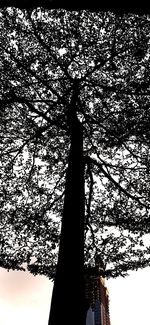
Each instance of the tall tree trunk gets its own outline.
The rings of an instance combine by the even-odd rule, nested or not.
[[[83,150],[83,132],[82,127],[75,113],[72,119],[71,128],[71,143],[68,164],[68,168],[66,176],[66,182],[64,206],[62,221],[60,244],[57,269],[54,285],[49,322],[49,325],[60,325],[60,319],[62,324],[67,325],[85,325],[85,316],[86,314],[84,296],[84,173]]]

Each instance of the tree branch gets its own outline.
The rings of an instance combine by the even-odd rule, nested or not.
[[[31,17],[30,11],[28,11],[28,17],[32,25],[33,31],[34,29],[34,34],[37,39],[43,48],[45,48],[47,51],[59,66],[61,69],[66,75],[70,81],[72,81],[72,77],[69,75],[68,70],[64,67],[66,66],[59,61],[54,51],[50,49],[50,48],[44,41],[41,37],[37,30],[35,25]]]
[[[147,208],[149,207],[150,206],[140,201],[140,199],[136,196],[135,196],[130,193],[124,188],[107,172],[106,171],[103,167],[101,163],[100,163],[96,160],[94,158],[88,157],[85,159],[94,165],[98,167],[105,176],[106,177],[110,180],[110,182],[114,184],[117,188],[129,198],[137,202],[141,205],[145,207],[146,208]]]
[[[87,227],[88,225],[88,229],[89,227],[91,233],[93,246],[97,252],[97,247],[95,242],[95,238],[94,231],[91,224],[91,213],[90,213],[92,197],[93,192],[93,188],[94,182],[92,172],[90,167],[91,163],[89,161],[87,164],[87,174],[89,175],[90,181],[89,196],[87,206],[87,210],[86,221],[85,223]]]
[[[28,177],[27,182],[30,182],[30,180],[32,176],[34,170],[35,162],[36,153],[37,147],[37,140],[36,138],[35,149],[34,147],[33,157],[31,169],[30,169]]]
[[[47,130],[50,127],[48,126],[42,126],[44,127],[40,127],[36,130],[35,134],[34,134],[24,141],[22,145],[16,150],[13,152],[16,152],[16,154],[12,159],[9,164],[9,168],[10,168],[14,165],[13,164],[18,156],[22,151],[24,148],[29,142],[30,141],[34,139],[35,138],[39,138],[43,132]],[[8,154],[8,152],[5,153]]]
[[[3,46],[1,46],[6,53],[8,53],[12,59],[17,65],[17,66],[21,68],[26,72],[33,76],[35,78],[45,86],[52,92],[52,94],[56,96],[62,103],[66,105],[66,101],[63,96],[59,95],[59,94],[52,86],[47,83],[47,81],[36,74],[35,71],[32,70],[27,66],[20,61],[13,53]]]
[[[63,125],[60,122],[60,117],[53,120],[49,117],[42,111],[40,111],[36,108],[35,107],[32,103],[33,101],[31,100],[29,100],[23,97],[19,97],[14,94],[13,97],[13,98],[6,99],[4,100],[0,100],[0,103],[7,104],[7,103],[9,104],[17,102],[20,103],[27,105],[30,111],[31,112],[35,113],[39,116],[41,117],[49,123],[51,124],[48,126],[46,126],[46,129],[51,126],[58,126],[62,129],[67,130],[67,128]],[[60,116],[63,117],[64,119],[64,115]],[[38,102],[39,101],[34,101],[34,102]],[[42,100],[41,101],[42,103]]]
[[[88,222],[91,218],[90,210],[91,208],[91,204],[92,198],[93,188],[94,182],[92,172],[90,167],[90,163],[88,163],[87,166],[87,174],[89,175],[90,181],[89,193],[89,197],[87,207],[87,214]]]

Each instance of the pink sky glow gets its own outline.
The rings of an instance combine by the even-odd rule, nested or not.
[[[8,272],[0,267],[0,325],[9,325],[7,324],[16,325],[48,325],[48,319],[52,289],[52,284],[45,276],[33,276],[28,272],[12,271]],[[150,324],[149,302],[150,282],[150,267],[136,272],[132,272],[130,276],[126,278],[119,278],[115,280],[111,280],[107,281],[107,286],[109,290],[111,325],[132,325],[134,324],[139,325],[143,324],[147,325]]]

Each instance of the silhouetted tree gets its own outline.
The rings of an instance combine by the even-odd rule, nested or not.
[[[34,274],[44,274],[54,279],[56,263],[57,267],[50,320],[50,325],[57,325],[61,313],[62,323],[70,324],[66,309],[70,310],[74,318],[73,323],[85,324],[84,300],[84,271],[91,268],[96,257],[100,255],[103,262],[103,277],[126,275],[128,270],[133,270],[149,265],[150,257],[149,247],[145,245],[149,230],[150,219],[149,214],[149,157],[150,145],[149,122],[150,118],[149,99],[149,41],[149,18],[145,16],[129,15],[120,16],[110,13],[93,13],[88,11],[70,12],[63,10],[54,10],[38,9],[32,10],[5,8],[0,11],[0,37],[1,85],[0,89],[1,115],[0,126],[1,148],[0,158],[1,188],[0,198],[1,202],[1,251],[0,255],[1,265],[8,269],[22,269],[22,264],[27,262],[27,268]],[[80,312],[74,314],[74,308]]]

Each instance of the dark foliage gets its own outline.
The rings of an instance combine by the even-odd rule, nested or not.
[[[0,5],[1,9],[3,7],[14,7],[22,9],[36,8],[40,7],[51,10],[52,9],[63,9],[71,11],[74,10],[78,11],[83,10],[89,10],[93,12],[107,11],[111,11],[117,13],[121,13],[144,14],[150,13],[149,7],[149,3],[145,0],[143,2],[139,2],[139,0],[136,4],[134,1],[130,1],[128,0],[121,2],[121,3],[116,0],[112,2],[108,1],[104,1],[98,2],[97,0],[89,1],[86,2],[82,0],[71,1],[67,0],[21,0],[23,1],[17,0],[1,0]]]
[[[27,268],[34,274],[45,274],[50,278],[54,278],[59,241],[60,225],[63,207],[65,178],[70,144],[70,107],[72,99],[77,104],[77,117],[84,130],[85,188],[86,193],[85,204],[86,211],[85,220],[85,252],[86,266],[92,266],[96,255],[100,254],[105,267],[105,275],[114,277],[126,274],[128,270],[138,269],[149,265],[150,251],[147,240],[150,229],[150,218],[149,214],[150,198],[149,183],[150,157],[150,110],[149,106],[150,92],[149,60],[150,28],[150,17],[126,14],[121,16],[110,13],[93,13],[89,11],[69,12],[62,10],[52,10],[40,9],[30,10],[5,8],[0,11],[0,68],[1,72],[0,87],[0,100],[1,104],[0,119],[0,180],[1,246],[0,255],[1,267],[19,269],[23,263],[27,263]]]

